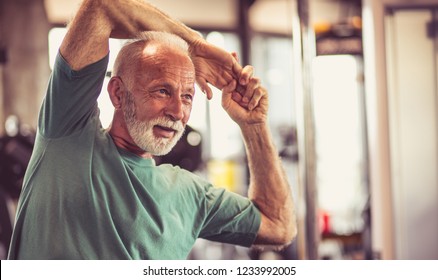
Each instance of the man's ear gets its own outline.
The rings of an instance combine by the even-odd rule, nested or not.
[[[107,88],[109,95],[111,101],[115,109],[118,110],[122,108],[122,104],[123,96],[125,92],[125,88],[123,83],[119,76],[115,76],[113,78],[112,76],[108,84]]]

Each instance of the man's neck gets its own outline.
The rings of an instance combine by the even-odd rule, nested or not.
[[[124,135],[127,133],[122,133],[115,127],[117,126],[110,125],[110,126],[107,130],[107,131],[111,137],[112,137],[113,141],[117,147],[128,151],[143,158],[153,158],[153,155],[144,151],[136,145],[129,135],[130,134]]]

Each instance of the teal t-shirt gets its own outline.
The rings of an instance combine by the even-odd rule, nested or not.
[[[9,253],[9,259],[186,259],[196,239],[201,238],[249,247],[255,239],[260,223],[260,214],[256,207],[246,198],[213,186],[202,178],[182,169],[169,165],[156,166],[153,159],[144,159],[122,149],[116,147],[111,137],[101,126],[96,100],[101,90],[109,56],[79,71],[72,70],[59,53],[49,82],[48,91],[41,109],[35,146],[25,177],[16,217],[16,221]]]

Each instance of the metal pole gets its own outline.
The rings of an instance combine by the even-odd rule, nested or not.
[[[237,28],[240,39],[241,45],[241,54],[240,61],[242,65],[246,65],[250,64],[251,46],[251,29],[249,23],[249,10],[252,4],[254,4],[255,0],[239,0],[238,7],[238,28]]]
[[[296,0],[296,9],[293,10],[293,32],[294,56],[295,88],[297,104],[297,128],[299,155],[299,163],[301,187],[304,193],[305,208],[304,229],[305,240],[304,241],[306,254],[303,258],[312,259],[318,259],[318,254],[319,232],[318,227],[316,171],[315,135],[311,76],[312,74],[312,60],[315,55],[315,40],[310,26],[309,17],[309,0]]]

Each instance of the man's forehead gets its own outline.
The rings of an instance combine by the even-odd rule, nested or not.
[[[148,67],[152,67],[154,66],[161,67],[165,66],[170,67],[185,67],[188,69],[193,69],[194,72],[194,66],[191,58],[187,55],[176,50],[162,50],[154,49],[146,50],[146,48],[143,52],[143,56],[141,60],[143,66]]]
[[[174,54],[170,53],[168,54],[162,53],[153,56],[149,56],[144,58],[141,63],[141,70],[147,72],[155,72],[158,74],[179,74],[185,77],[190,78],[195,76],[195,69],[193,64],[190,58],[179,54]]]
[[[146,77],[150,77],[154,79],[162,78],[165,79],[167,78],[172,79],[180,79],[185,80],[188,82],[195,81],[195,72],[194,68],[190,65],[183,65],[175,63],[171,61],[167,63],[158,61],[152,65],[145,65],[137,71],[138,76],[145,78]]]
[[[142,86],[162,86],[166,85],[169,87],[177,87],[182,86],[187,89],[192,87],[194,92],[195,77],[195,73],[194,68],[173,64],[157,64],[152,66],[151,66],[140,69],[136,73],[136,77],[137,83]]]

